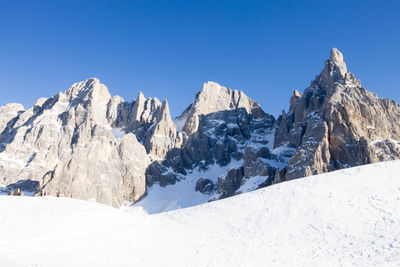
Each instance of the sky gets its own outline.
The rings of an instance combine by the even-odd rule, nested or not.
[[[355,74],[365,88],[383,97],[400,101],[400,1],[200,1],[132,1],[39,1],[10,1],[0,0],[0,105],[12,102],[22,103],[28,109],[39,97],[50,97],[59,92],[67,90],[72,84],[95,76],[107,86],[112,95],[120,95],[127,101],[132,101],[141,90],[147,97],[155,97],[168,100],[172,115],[177,117],[193,100],[205,81],[214,81],[230,88],[243,90],[247,95],[258,102],[267,113],[277,115],[287,108],[293,90],[303,91],[321,70],[333,46],[343,53],[349,71]]]

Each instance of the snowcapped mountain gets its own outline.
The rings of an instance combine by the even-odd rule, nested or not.
[[[382,99],[362,88],[360,82],[348,71],[342,54],[334,48],[321,73],[302,94],[296,91],[290,101],[290,108],[277,119],[263,111],[257,102],[249,98],[241,91],[229,89],[213,82],[205,83],[193,102],[175,120],[171,116],[167,100],[160,101],[156,98],[145,98],[141,92],[135,101],[127,102],[119,96],[112,97],[105,86],[97,79],[90,79],[73,85],[69,89],[50,98],[37,100],[33,107],[26,110],[19,104],[10,104],[0,108],[0,189],[4,192],[17,187],[36,195],[43,188],[53,195],[58,191],[68,197],[96,201],[117,207],[134,203],[155,212],[187,207],[249,191],[283,181],[359,165],[400,158],[400,106],[393,101]]]
[[[146,167],[150,161],[143,146],[139,143],[133,134],[127,134],[122,137],[112,135],[116,131],[111,128],[117,107],[112,105],[116,100],[111,97],[106,87],[96,79],[90,79],[86,81],[75,84],[64,93],[60,93],[48,99],[39,99],[32,108],[24,111],[19,111],[17,116],[8,122],[7,126],[0,136],[0,174],[2,181],[10,187],[20,187],[24,190],[33,191],[44,188],[53,195],[59,190],[69,197],[84,199],[95,199],[102,203],[118,206],[127,201],[136,201],[146,192],[145,177]]]
[[[381,99],[361,86],[360,81],[356,79],[354,75],[348,71],[342,55],[337,49],[333,49],[321,73],[302,94],[295,91],[290,101],[290,108],[288,114],[284,113],[277,119],[277,129],[274,146],[278,147],[284,145],[292,147],[296,149],[287,167],[282,170],[278,180],[287,180],[321,173],[353,166],[357,166],[385,160],[400,159],[400,105],[394,101],[386,99]]]
[[[149,215],[138,207],[131,207],[127,210],[117,209],[91,202],[64,198],[46,197],[40,198],[0,196],[0,266],[158,266],[398,266],[400,262],[400,161],[390,161],[337,171],[282,183],[255,191],[189,208],[159,214]]]

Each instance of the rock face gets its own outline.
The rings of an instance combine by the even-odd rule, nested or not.
[[[148,153],[162,159],[166,156],[169,151],[175,148],[179,148],[182,144],[184,142],[182,133],[177,133],[176,126],[171,117],[169,109],[168,102],[165,100],[162,104],[160,111],[156,118],[154,123],[151,127],[146,134],[144,144],[146,148]]]
[[[240,187],[243,183],[244,173],[244,169],[242,166],[241,168],[235,169],[231,169],[224,175],[218,178],[218,186],[217,193],[218,199],[221,199],[234,195],[235,193]]]
[[[296,149],[285,171],[282,180],[288,180],[353,166],[361,165],[380,161],[400,158],[400,107],[396,102],[379,98],[374,94],[364,89],[352,73],[348,72],[341,52],[334,48],[321,73],[302,94],[295,91],[290,101],[289,113],[284,113],[278,118],[274,147],[287,146]]]
[[[204,194],[211,194],[214,190],[214,185],[212,181],[209,179],[201,178],[197,180],[196,184],[195,191],[198,191]]]
[[[13,103],[0,107],[0,115],[1,113],[0,120],[0,134],[3,132],[9,122],[12,123],[11,121],[12,119],[17,117],[18,114],[24,112],[24,107],[20,104]]]
[[[400,158],[400,107],[396,102],[379,98],[362,87],[360,81],[348,71],[342,54],[334,48],[322,71],[302,94],[295,90],[291,98],[289,111],[282,114],[277,120],[263,111],[258,103],[248,97],[241,91],[229,89],[214,82],[206,82],[192,104],[187,107],[179,117],[172,119],[167,101],[162,102],[155,98],[147,98],[141,93],[130,103],[118,96],[112,97],[105,86],[96,79],[90,79],[73,85],[67,90],[52,97],[38,99],[32,107],[26,110],[19,104],[9,104],[0,108],[0,192],[18,188],[26,192],[38,192],[45,187],[51,196],[60,190],[63,196],[84,199],[94,199],[99,202],[118,207],[126,203],[132,203],[146,196],[147,188],[156,183],[163,187],[179,182],[195,171],[199,172],[213,170],[211,179],[196,177],[197,183],[192,190],[210,195],[210,200],[228,197],[232,195],[283,181],[369,163]]]
[[[251,131],[261,128],[267,130],[272,128],[275,121],[273,117],[266,114],[264,112],[257,103],[246,96],[242,91],[234,90],[224,87],[212,82],[204,83],[202,91],[197,94],[195,101],[178,119],[186,118],[183,128],[183,132],[189,137],[186,146],[186,152],[191,161],[196,163],[204,161],[207,165],[215,162],[223,166],[226,165],[233,159],[237,160],[243,157],[242,149],[245,144],[251,137]]]
[[[273,116],[266,114],[261,108],[258,103],[252,100],[241,91],[229,89],[213,82],[207,82],[196,96],[194,101],[175,121],[179,132],[176,136],[170,133],[163,136],[170,136],[170,140],[176,140],[172,150],[170,148],[163,161],[159,162],[154,162],[147,172],[148,184],[159,183],[162,187],[185,178],[186,173],[195,168],[206,170],[211,165],[217,164],[221,166],[226,166],[233,162],[238,162],[247,178],[258,175],[265,176],[265,180],[273,178],[276,168],[278,157],[268,150],[273,148],[272,140],[275,120]],[[217,190],[224,191],[223,198],[232,195],[238,189],[244,180],[242,178],[235,190],[219,189],[224,183],[218,183]],[[249,150],[258,155],[262,155],[264,160],[271,160],[271,165],[263,165],[263,161],[251,156]]]
[[[122,111],[125,105],[112,105],[117,99],[111,97],[106,87],[96,79],[89,80],[75,84],[64,93],[60,93],[51,98],[38,101],[32,108],[19,113],[9,121],[6,128],[0,136],[0,176],[4,185],[13,184],[21,180],[30,181],[37,181],[36,188],[31,188],[31,192],[45,187],[49,193],[53,195],[59,190],[66,196],[82,199],[94,199],[102,203],[119,206],[126,202],[136,201],[146,194],[145,173],[149,160],[145,149],[132,133],[121,136],[113,136],[114,129],[110,126],[117,123],[112,115]],[[118,116],[118,120],[123,120],[122,116]]]

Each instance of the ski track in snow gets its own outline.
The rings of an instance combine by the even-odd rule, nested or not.
[[[41,198],[0,196],[0,266],[235,266],[400,266],[400,161],[392,161],[343,170],[282,183],[226,199],[178,210],[149,215],[143,206],[135,206],[125,210],[73,199],[48,197]]]

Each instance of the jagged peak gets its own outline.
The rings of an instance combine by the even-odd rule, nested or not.
[[[163,100],[161,110],[165,111],[163,112],[168,112],[169,114],[169,105],[167,100]]]
[[[229,91],[230,89],[221,85],[216,82],[210,81],[208,81],[204,83],[201,92],[205,91],[216,90],[220,90]]]
[[[169,107],[168,102],[167,100],[163,100],[162,105],[160,111],[161,116],[159,117],[159,121],[167,121],[173,123],[172,117],[171,116]]]
[[[194,115],[205,115],[216,112],[224,111],[233,110],[241,108],[245,108],[249,114],[256,112],[260,115],[264,114],[257,102],[251,99],[241,90],[234,89],[234,90],[231,89],[212,81],[209,81],[204,83],[201,91],[196,94],[195,100],[193,104],[189,105],[178,118],[179,119],[187,118]]]
[[[293,93],[292,97],[290,99],[290,108],[289,112],[293,109],[293,105],[302,97],[302,95],[298,90],[294,90]]]
[[[73,84],[65,93],[65,94],[70,95],[74,93],[76,93],[82,90],[95,87],[96,85],[100,84],[100,82],[98,78],[89,78],[87,79]]]
[[[343,55],[337,48],[333,48],[330,53],[329,59],[325,61],[324,69],[321,72],[319,76],[317,76],[316,81],[321,87],[331,88],[334,82],[344,83],[346,79],[347,73],[348,75],[346,63],[344,62]]]
[[[332,48],[330,55],[330,60],[336,63],[340,63],[344,62],[343,59],[343,54],[336,48]]]
[[[293,96],[296,97],[301,97],[302,95],[298,90],[294,90],[293,92]]]
[[[3,105],[5,106],[0,106],[0,109],[3,110],[21,111],[25,110],[24,106],[22,104],[18,103],[9,103],[7,104]]]
[[[161,106],[162,104],[162,102],[156,97],[151,98],[151,97],[146,98],[142,91],[140,91],[137,96],[136,101],[137,103],[143,105],[145,103],[152,103],[156,106]]]
[[[153,100],[156,104],[158,106],[162,105],[162,102],[156,97],[152,97],[154,98],[149,98],[149,100]]]
[[[343,55],[337,48],[333,48],[331,51],[330,57],[329,59],[335,66],[335,70],[339,72],[341,78],[344,79],[345,75],[347,72],[347,68],[346,64],[343,59]]]
[[[137,99],[136,97],[136,101],[144,101],[146,99],[142,91],[141,90],[138,94]]]
[[[112,97],[112,101],[119,103],[121,103],[125,102],[125,99],[119,95],[116,95]]]
[[[210,81],[203,83],[203,87],[200,92],[196,94],[194,105],[192,105],[192,111],[197,113],[206,115],[210,113],[225,110],[231,110],[236,108],[235,98],[238,98],[239,92],[223,86],[215,82]]]
[[[34,107],[40,107],[49,99],[47,98],[40,98],[36,100],[34,104]]]
[[[65,92],[65,96],[71,101],[77,99],[77,98],[82,99],[88,96],[89,95],[93,95],[93,93],[99,97],[101,98],[110,99],[111,97],[107,87],[103,84],[102,84],[98,78],[90,78],[83,81],[76,83],[75,83]]]

